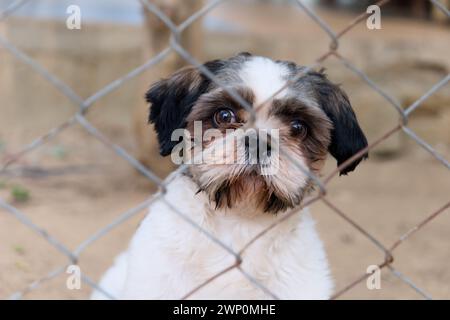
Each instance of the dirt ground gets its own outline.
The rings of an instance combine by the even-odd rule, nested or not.
[[[42,147],[32,152],[10,167],[6,174],[0,175],[0,198],[10,202],[36,224],[71,250],[126,211],[147,199],[154,191],[148,181],[112,151],[77,126],[73,126]],[[450,200],[450,174],[446,168],[404,134],[400,133],[384,142],[402,141],[401,151],[387,154],[373,150],[372,156],[351,175],[333,179],[329,186],[328,199],[386,246],[390,246],[402,235]],[[220,22],[231,24],[240,30],[238,35],[233,33],[209,32],[206,36],[205,50],[208,56],[226,56],[237,51],[250,51],[275,57],[311,63],[327,48],[328,38],[300,12],[283,8],[243,8],[232,11],[228,6],[213,12],[212,16]],[[342,44],[342,52],[363,69],[370,70],[369,59],[375,66],[383,65],[399,56],[414,59],[418,57],[449,67],[448,43],[441,41],[449,31],[443,27],[397,19],[386,20],[384,33],[369,33],[362,26],[352,31]],[[54,270],[69,263],[66,257],[6,211],[0,209],[0,298],[7,298]],[[435,299],[450,299],[450,210],[447,210],[395,250],[393,266]],[[366,272],[367,266],[383,262],[383,253],[348,223],[321,202],[315,202],[311,208],[328,254],[336,289],[340,289]],[[64,120],[74,109],[64,101],[62,111],[55,109],[55,105],[38,104],[42,109],[30,107],[31,117],[24,105],[38,98],[23,97],[12,87],[7,102],[0,105],[0,159],[4,159],[40,134]],[[125,108],[123,94],[139,96],[135,91],[142,76],[127,84],[126,90],[113,93],[100,106],[96,105],[88,117],[107,137],[131,153],[136,151],[131,125],[130,112],[133,102]],[[91,245],[81,254],[79,263],[83,274],[97,281],[117,253],[124,249],[146,211],[141,211]],[[342,299],[417,299],[419,295],[387,270],[383,268],[381,290],[368,290],[364,282],[343,295]],[[65,283],[68,275],[64,273],[42,284],[23,297],[30,299],[86,299],[91,290],[84,282],[80,290],[67,290]],[[447,116],[450,104],[441,105],[447,113],[434,113],[423,121],[411,122],[415,129],[430,135],[428,140],[446,159],[450,159],[450,145],[442,130],[433,135],[436,126],[448,131]],[[342,81],[351,98],[355,95],[357,115],[365,113],[361,101],[370,101],[373,93],[361,94],[361,84],[333,61],[328,64],[330,73]],[[32,88],[40,96],[55,94],[37,77],[1,52],[0,63],[20,68]],[[356,14],[338,14],[323,11],[323,17],[338,31]],[[124,73],[140,61],[125,61],[108,74],[109,80],[101,79],[103,85]],[[139,39],[143,30],[136,29],[129,39],[129,52],[139,51]],[[419,97],[435,80],[419,79],[425,84],[416,91]],[[423,48],[426,38],[427,50],[418,49],[412,54],[410,44]],[[330,158],[324,174],[334,169],[334,161]],[[380,132],[371,132],[368,136],[372,141]],[[79,83],[73,83],[73,87],[90,90]],[[71,70],[84,68],[83,60]],[[370,36],[378,40],[377,44],[370,45]],[[381,85],[386,85],[386,76],[379,78]],[[68,74],[55,67],[62,77]],[[405,40],[405,33],[415,35]],[[50,62],[36,54],[38,60]],[[271,26],[261,31],[261,25]],[[394,45],[405,48],[393,50]],[[377,56],[384,51],[383,60]],[[374,109],[376,103],[368,103]]]

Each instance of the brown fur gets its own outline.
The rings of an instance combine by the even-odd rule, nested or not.
[[[208,129],[214,128],[212,118],[216,112],[222,109],[230,109],[234,111],[237,117],[238,124],[232,124],[218,128],[220,130],[224,133],[226,129],[235,129],[241,126],[248,121],[249,114],[242,105],[241,107],[226,91],[221,90],[209,93],[202,96],[193,108],[187,119],[188,124],[187,128],[193,135],[193,125],[194,121],[202,121],[204,131]],[[250,105],[252,105],[254,100],[254,96],[250,89],[246,88],[238,88],[234,90]]]
[[[202,169],[192,168],[194,179],[198,181],[200,190],[206,192],[217,208],[230,208],[239,203],[247,202],[252,203],[264,211],[276,213],[298,205],[311,187],[310,181],[294,190],[287,191],[280,189],[279,185],[261,175],[257,166],[249,166],[244,169],[238,164],[208,164]],[[323,166],[331,138],[332,124],[322,110],[317,107],[307,106],[297,99],[293,98],[274,100],[257,111],[258,118],[270,122],[272,129],[279,129],[280,141],[280,148],[295,160],[305,160],[308,169],[317,174]],[[187,128],[192,137],[194,133],[194,121],[202,121],[203,134],[208,129],[218,129],[224,137],[227,129],[235,129],[243,126],[249,120],[249,113],[232,99],[225,91],[218,89],[201,96],[187,118]],[[225,108],[235,111],[237,123],[227,124],[222,127],[216,128],[213,124],[212,118],[216,112]],[[202,185],[200,177],[203,169],[210,170],[214,168],[220,172],[228,172],[224,177],[208,185]],[[301,119],[308,126],[306,135],[302,137],[295,136],[291,131],[290,124],[293,119]],[[280,177],[292,175],[292,170],[300,170],[286,165],[289,161],[281,153],[280,158]],[[252,106],[254,100],[254,94],[250,89],[239,87],[234,89]],[[202,140],[204,149],[216,142]],[[233,159],[237,159],[237,150],[235,146]],[[217,142],[219,147],[221,142]]]
[[[275,100],[269,112],[269,113],[279,117],[282,119],[285,126],[289,123],[291,119],[296,118],[303,120],[307,126],[307,132],[305,137],[301,139],[301,142],[294,138],[290,137],[286,132],[283,136],[288,138],[283,139],[283,143],[290,146],[288,148],[300,147],[303,155],[306,158],[308,166],[316,171],[322,166],[314,166],[314,164],[318,164],[326,158],[328,151],[328,147],[330,143],[331,139],[330,133],[332,129],[332,124],[327,116],[320,109],[307,106],[296,99],[290,99],[286,100]],[[289,131],[289,128],[284,128],[284,131]]]

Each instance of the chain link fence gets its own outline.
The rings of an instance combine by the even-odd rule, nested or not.
[[[175,52],[188,63],[199,68],[208,78],[220,86],[220,81],[197,61],[180,43],[180,35],[194,22],[206,15],[225,0],[215,0],[207,2],[204,7],[179,25],[175,25],[152,1],[140,0],[141,4],[165,24],[171,33],[169,46],[138,67],[104,87],[86,99],[82,99],[74,90],[6,39],[0,35],[0,45],[18,60],[27,65],[51,84],[80,109],[67,120],[25,146],[1,164],[0,172],[5,172],[10,165],[34,150],[41,147],[70,127],[79,125],[95,139],[99,141],[128,163],[159,188],[159,192],[147,200],[121,214],[112,222],[85,240],[74,250],[70,250],[61,242],[32,221],[29,217],[13,205],[0,198],[0,206],[4,213],[12,215],[33,232],[37,233],[67,258],[67,264],[49,272],[46,276],[35,281],[21,291],[14,294],[10,298],[21,298],[27,293],[37,288],[42,284],[64,273],[68,265],[79,264],[80,254],[99,239],[147,207],[155,200],[163,201],[187,223],[235,257],[234,263],[221,271],[180,298],[186,299],[215,279],[236,268],[255,286],[274,299],[278,298],[275,294],[242,268],[243,253],[270,230],[294,214],[298,214],[298,210],[293,210],[281,216],[270,226],[259,233],[240,250],[236,251],[197,224],[184,212],[178,210],[165,200],[166,186],[168,182],[162,180],[121,147],[110,140],[97,128],[88,121],[86,116],[93,104],[131,79],[150,69],[165,59],[170,53]],[[450,201],[430,212],[427,217],[401,236],[391,245],[384,244],[332,203],[327,196],[327,185],[341,170],[390,137],[402,131],[449,170],[450,163],[408,126],[409,117],[423,102],[449,82],[449,73],[413,103],[405,108],[381,88],[353,63],[339,53],[339,41],[353,28],[368,17],[369,13],[363,12],[341,30],[335,31],[307,5],[299,0],[291,1],[309,16],[323,31],[325,36],[329,38],[329,50],[318,57],[315,63],[296,76],[301,77],[304,73],[319,66],[327,59],[334,58],[356,75],[372,89],[384,98],[386,102],[385,108],[394,108],[398,113],[398,124],[374,140],[369,142],[369,146],[360,151],[326,176],[321,178],[315,176],[300,164],[295,164],[312,179],[317,187],[318,193],[303,202],[304,207],[320,200],[337,215],[359,232],[384,254],[384,260],[379,262],[378,267],[386,269],[426,299],[433,298],[393,266],[395,250],[426,225],[430,223],[450,207]],[[370,273],[355,275],[354,281],[337,290],[331,298],[336,299],[369,277]],[[26,4],[29,0],[15,0],[0,15],[1,24],[19,8]],[[245,100],[232,90],[222,86],[233,98],[251,113],[253,120],[257,117],[256,108],[251,108]],[[94,289],[98,290],[110,298],[116,298],[101,288],[83,272],[82,281]],[[449,10],[437,0],[430,0],[430,2],[450,18]],[[381,7],[387,4],[390,0],[384,0],[374,3]],[[176,170],[180,172],[187,169],[187,165],[182,165]],[[288,84],[275,93],[272,97],[287,86]]]

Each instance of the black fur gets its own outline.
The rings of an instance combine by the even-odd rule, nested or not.
[[[227,208],[232,208],[235,203],[244,200],[240,197],[245,195],[239,190],[239,186],[231,184],[228,180],[219,186],[212,194],[211,200],[215,201],[215,209],[229,207]],[[289,201],[285,199],[280,198],[274,193],[261,193],[261,202],[264,203],[264,212],[275,214],[297,206],[301,201],[305,192],[303,192],[309,188],[308,186],[305,190],[301,190],[300,194],[294,197],[294,201]],[[205,191],[205,189],[201,188],[197,192]]]
[[[265,202],[264,212],[267,212],[275,214],[281,211],[285,211],[289,208],[293,208],[294,206],[293,204],[281,199],[274,194],[272,193],[266,203]]]
[[[174,80],[171,78],[162,80],[153,85],[146,94],[146,101],[151,104],[149,116],[149,122],[154,124],[160,146],[160,155],[165,156],[170,154],[173,148],[180,141],[172,141],[171,136],[173,131],[179,128],[185,128],[186,124],[186,119],[195,103],[201,95],[209,90],[211,86],[211,80],[194,68],[181,70],[178,74],[185,72],[187,74],[179,76]],[[222,60],[215,60],[203,64],[209,71],[215,74],[223,67],[224,63]],[[199,72],[201,80],[198,86],[192,90],[189,90],[190,85],[189,76],[189,72]]]
[[[328,149],[330,153],[337,161],[338,166],[361,150],[367,147],[368,143],[366,138],[358,123],[356,116],[352,108],[348,98],[344,91],[337,85],[330,82],[322,72],[311,72],[306,76],[312,82],[315,90],[318,102],[323,110],[333,123],[333,128],[331,138],[331,142]],[[340,171],[340,175],[344,175],[354,170],[360,161],[369,157],[367,152],[362,156],[355,160]]]
[[[215,208],[216,209],[217,209],[222,206],[226,206],[225,205],[229,208],[232,207],[230,191],[231,192],[229,185],[227,184],[229,183],[224,183],[223,185],[218,188],[214,194]]]

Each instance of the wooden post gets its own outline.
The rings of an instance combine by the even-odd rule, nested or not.
[[[188,64],[187,62],[176,53],[172,53],[150,71],[146,72],[139,90],[139,101],[135,108],[133,116],[133,125],[137,149],[136,154],[138,160],[161,177],[165,176],[173,170],[174,166],[170,160],[170,157],[164,158],[159,155],[159,148],[155,133],[152,125],[148,124],[147,119],[148,119],[149,107],[144,100],[144,95],[152,83],[169,76],[178,69]],[[168,46],[171,33],[168,27],[155,15],[146,9],[144,9],[145,24],[147,39],[143,44],[142,52],[146,60],[157,54]],[[181,23],[191,15],[202,8],[203,4],[203,0],[153,0],[153,3],[156,5],[177,25]],[[184,49],[188,51],[197,61],[203,62],[203,48],[202,19],[199,19],[190,26],[183,32],[181,41]]]

